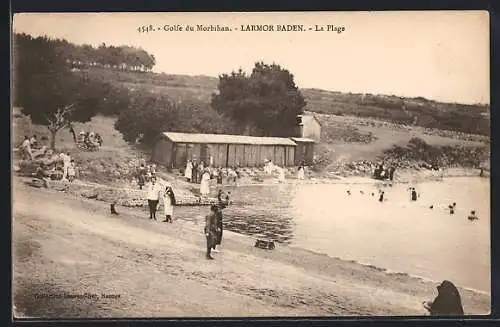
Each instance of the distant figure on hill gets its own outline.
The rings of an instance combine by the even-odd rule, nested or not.
[[[391,167],[389,169],[389,178],[391,182],[392,182],[394,178],[394,174],[396,169],[392,164]]]
[[[481,167],[479,176],[482,177],[484,176],[484,168],[482,168]]]
[[[468,217],[469,220],[472,221],[480,219],[476,216],[476,214],[474,210],[473,210]]]
[[[71,183],[75,179],[76,175],[77,168],[74,159],[71,159],[68,167],[67,168],[67,177],[69,182]]]
[[[438,287],[437,285],[438,294],[434,301],[425,301],[423,304],[425,309],[429,311],[430,315],[435,316],[460,316],[464,315],[463,306],[462,307],[461,297],[459,292],[455,285],[451,281],[444,280]]]
[[[20,148],[23,160],[32,160],[33,158],[31,146],[28,136],[24,136],[24,139],[22,143],[19,148]]]
[[[142,162],[139,168],[138,167],[137,175],[139,188],[142,190],[144,185],[145,185],[145,181],[146,169],[143,163]]]

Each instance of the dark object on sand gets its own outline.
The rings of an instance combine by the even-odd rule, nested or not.
[[[433,205],[432,205],[428,208],[433,209]]]
[[[352,195],[351,194],[350,190],[348,190],[346,191],[348,195]]]
[[[384,192],[381,192],[379,198],[379,202],[383,202],[384,200]]]
[[[430,302],[424,302],[424,307],[429,311],[432,316],[459,316],[464,315],[463,306],[462,307],[461,297],[458,290],[452,282],[445,280],[438,286],[437,285],[438,294],[434,301]]]
[[[111,204],[110,205],[110,213],[114,215],[118,215],[120,214],[116,211],[115,206],[117,204],[113,203]]]
[[[274,241],[257,239],[255,245],[255,247],[263,249],[271,250],[275,249],[275,246]]]

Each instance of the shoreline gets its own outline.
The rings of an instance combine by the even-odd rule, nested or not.
[[[224,235],[221,253],[214,253],[216,266],[203,259],[203,239],[200,224],[176,219],[173,224],[163,225],[143,218],[144,212],[139,208],[124,209],[117,219],[103,213],[108,208],[102,202],[81,198],[51,190],[38,192],[24,185],[15,186],[16,199],[14,207],[14,243],[34,235],[33,239],[25,242],[40,242],[42,253],[46,242],[47,253],[56,252],[62,242],[54,240],[59,245],[50,245],[51,241],[44,238],[44,233],[52,238],[67,237],[63,231],[52,233],[43,221],[59,222],[51,228],[63,228],[65,224],[71,224],[73,233],[79,235],[82,226],[86,236],[80,240],[84,243],[102,245],[101,254],[95,257],[98,261],[104,260],[110,264],[119,259],[126,266],[136,260],[128,274],[117,272],[115,278],[125,281],[134,270],[148,270],[163,266],[164,249],[168,252],[170,272],[177,271],[179,279],[174,280],[170,278],[154,281],[155,287],[166,290],[177,283],[194,283],[185,286],[184,299],[179,305],[189,305],[203,300],[198,298],[200,288],[209,292],[223,293],[222,298],[240,303],[246,302],[250,296],[254,312],[273,310],[273,315],[298,316],[315,315],[425,315],[420,302],[435,297],[436,282],[425,280],[408,274],[388,271],[384,269],[350,260],[345,260],[297,247],[278,244],[275,250],[268,251],[253,247],[255,238],[228,231]],[[29,260],[14,259],[16,273],[26,271],[20,276],[21,284],[34,278],[46,277],[63,285],[71,285],[74,281],[60,282],[69,278],[50,262],[60,262],[59,256],[68,255],[64,253],[53,257],[42,255],[48,262],[36,267],[49,272],[34,276],[21,267],[34,267],[39,259]],[[464,303],[465,314],[487,314],[490,310],[490,293],[478,292],[459,287]],[[122,315],[168,316],[174,313],[166,309],[159,315],[148,305],[152,300],[145,296],[141,301],[143,309],[127,311],[120,306],[113,307],[111,313]],[[22,195],[31,194],[42,199],[56,199],[55,203],[44,202],[44,213],[39,213],[26,202]],[[87,257],[79,252],[96,250],[69,243],[66,252],[74,253],[72,261]],[[195,306],[173,316],[189,316],[189,311],[195,315],[205,316],[203,311]],[[213,313],[223,310],[233,313],[221,303],[207,303]],[[67,207],[73,213],[71,219],[60,214],[48,215],[51,210],[62,210]],[[205,274],[207,269],[214,272],[223,269],[224,275],[212,278]],[[218,283],[219,277],[225,281],[223,289],[211,288]],[[40,230],[24,229],[30,225],[46,226]],[[106,277],[95,271],[101,283],[108,283]],[[52,302],[69,305],[67,300],[53,298]],[[24,236],[18,234],[19,230],[32,231]],[[99,314],[106,316],[110,314],[98,307]],[[159,245],[172,241],[173,248]],[[28,213],[44,215],[43,219],[34,217]],[[366,291],[379,295],[366,297]],[[83,279],[88,283],[94,283],[95,279]],[[80,263],[79,267],[85,271],[86,264]],[[109,238],[113,243],[100,243]],[[92,211],[91,216],[85,215],[86,210]],[[145,238],[134,237],[136,232]],[[132,242],[126,239],[134,235]],[[189,282],[183,279],[187,273]],[[22,310],[23,305],[14,304]],[[267,278],[262,281],[263,273]],[[129,279],[133,283],[139,280]],[[147,254],[142,260],[142,253]]]

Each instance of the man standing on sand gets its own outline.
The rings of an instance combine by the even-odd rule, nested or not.
[[[156,220],[156,212],[160,197],[161,190],[159,188],[156,184],[156,177],[151,177],[151,181],[147,188],[147,197],[150,214],[150,215],[149,219],[153,219]]]

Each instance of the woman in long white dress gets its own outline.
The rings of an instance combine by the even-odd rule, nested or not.
[[[173,211],[173,207],[176,203],[175,196],[172,189],[168,184],[163,194],[163,198],[164,210],[165,220],[162,222],[168,222],[172,223]]]
[[[187,180],[189,182],[191,181],[192,177],[192,172],[193,166],[191,160],[188,160],[186,166],[184,176]]]
[[[278,179],[280,183],[284,183],[285,181],[285,169],[283,167],[279,167],[279,172]]]
[[[299,166],[297,176],[299,180],[303,180],[305,176],[304,172],[304,168],[303,166]]]
[[[209,185],[210,177],[210,173],[206,170],[203,171],[200,186],[200,191],[201,195],[205,197],[208,196],[208,195],[210,191]]]

